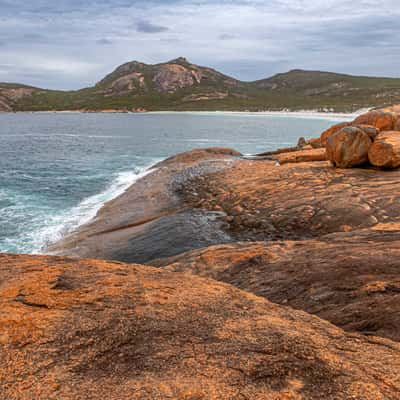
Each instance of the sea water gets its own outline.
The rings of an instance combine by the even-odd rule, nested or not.
[[[234,148],[244,153],[255,153],[296,144],[299,136],[310,137],[316,136],[339,119],[329,116],[325,117],[249,114],[215,113],[157,113],[135,114],[22,113],[14,114],[0,114],[0,252],[25,253],[43,253],[47,245],[57,240],[92,218],[103,204],[122,193],[146,172],[147,168],[156,162],[177,153],[200,147],[222,146]]]

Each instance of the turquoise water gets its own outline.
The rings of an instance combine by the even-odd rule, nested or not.
[[[56,114],[50,113],[24,114],[0,114],[0,252],[41,253],[46,245],[59,239],[68,232],[91,219],[102,205],[122,192],[139,177],[148,166],[168,156],[197,147],[226,146],[235,148],[245,153],[254,153],[278,147],[296,144],[299,136],[311,137],[317,135],[337,120],[324,118],[272,116],[248,114],[182,113],[138,114]]]

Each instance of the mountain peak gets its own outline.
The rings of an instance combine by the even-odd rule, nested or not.
[[[179,57],[177,58],[172,60],[166,63],[181,64],[192,64],[186,59],[188,58],[183,57]]]

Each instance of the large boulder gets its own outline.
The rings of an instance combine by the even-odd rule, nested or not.
[[[343,123],[335,124],[328,129],[323,132],[320,137],[320,141],[322,146],[325,146],[328,138],[329,137],[334,134],[338,132],[342,129],[348,126],[350,126],[350,123],[346,122]]]
[[[369,150],[368,156],[371,164],[378,167],[391,168],[396,168],[400,166],[400,131],[387,131],[378,135]]]
[[[389,112],[375,110],[367,113],[363,114],[358,117],[353,121],[352,125],[370,125],[375,127],[383,131],[392,130],[395,120],[395,116],[393,113]]]
[[[327,159],[331,161],[336,167],[343,168],[349,168],[361,165],[368,161],[368,151],[372,144],[370,137],[362,130],[356,127],[346,127],[338,132],[328,137],[326,144],[326,151]]]

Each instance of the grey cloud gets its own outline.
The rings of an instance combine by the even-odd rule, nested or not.
[[[42,39],[45,37],[41,34],[36,32],[28,32],[23,34],[23,37],[27,39]]]
[[[221,40],[228,40],[235,39],[236,37],[235,35],[224,33],[225,34],[221,34],[217,37]]]
[[[352,48],[356,49],[362,47],[375,47],[384,46],[390,42],[394,43],[398,41],[400,31],[396,25],[398,21],[398,16],[367,16],[350,19],[336,19],[322,24],[318,24],[309,31],[305,28],[304,35],[304,41],[310,43],[318,43],[330,46]]]
[[[100,45],[111,45],[114,43],[110,40],[105,38],[100,39],[96,40],[96,43]]]
[[[151,22],[144,20],[142,20],[136,23],[136,29],[138,32],[147,33],[158,33],[165,32],[169,30],[167,27],[151,23]]]
[[[262,0],[56,0],[0,0],[0,31],[1,63],[15,66],[2,73],[0,80],[20,81],[55,88],[77,88],[90,85],[120,64],[135,59],[149,63],[156,63],[168,60],[183,52],[192,62],[216,68],[229,75],[246,80],[260,79],[275,73],[295,68],[329,70],[348,73],[396,76],[400,70],[400,56],[398,52],[400,36],[398,0],[362,0],[358,2],[347,0],[273,0],[266,2]]]

